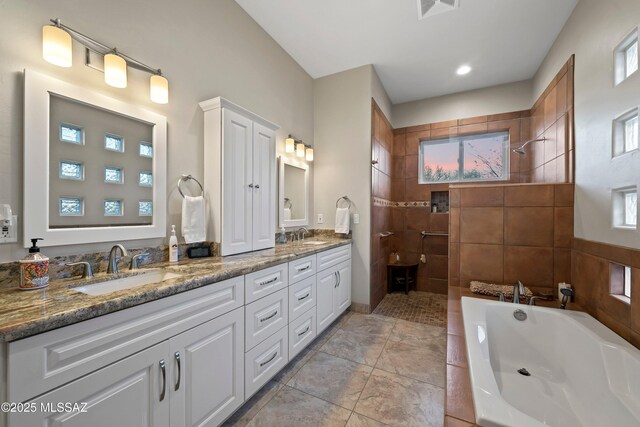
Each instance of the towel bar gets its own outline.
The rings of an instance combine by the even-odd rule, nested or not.
[[[182,182],[189,181],[187,180],[192,180],[196,182],[200,188],[201,190],[201,196],[204,196],[204,192],[203,187],[199,181],[190,174],[188,175],[183,174],[181,178],[178,181],[178,191],[184,199],[185,195],[180,186]]]
[[[340,207],[339,206],[339,202],[343,200],[347,202],[348,204],[347,208],[348,207],[350,209],[352,204],[351,200],[346,196],[341,196],[336,202],[336,208]]]

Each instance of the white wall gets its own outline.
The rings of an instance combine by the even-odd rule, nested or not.
[[[540,95],[550,80],[571,54],[575,54],[575,112],[576,168],[575,237],[634,248],[640,248],[640,232],[614,229],[611,224],[611,189],[632,185],[640,186],[640,152],[635,152],[615,159],[611,159],[612,120],[624,112],[640,105],[640,73],[636,73],[618,86],[614,88],[613,57],[614,48],[640,23],[640,3],[636,0],[581,0],[534,78],[534,99]]]
[[[87,0],[31,0],[26,1],[0,1],[0,149],[0,203],[10,203],[22,221],[23,162],[22,147],[23,98],[22,69],[27,68],[42,72],[56,78],[73,82],[122,100],[138,104],[167,116],[169,133],[168,162],[168,224],[176,224],[179,230],[181,199],[175,187],[181,173],[190,173],[199,178],[203,178],[203,114],[197,102],[217,96],[223,96],[279,125],[278,138],[278,151],[283,152],[284,139],[289,132],[308,143],[313,142],[313,82],[309,75],[232,0],[200,1],[196,0],[172,1],[115,0],[109,1]],[[148,74],[129,69],[129,88],[115,89],[104,84],[102,74],[83,65],[83,49],[75,42],[74,65],[71,69],[60,68],[43,61],[41,51],[41,27],[54,17],[60,17],[64,23],[149,65],[161,68],[170,81],[170,103],[163,107],[148,101]],[[94,244],[46,249],[46,253],[53,256],[105,249],[112,244]],[[22,257],[25,252],[20,244],[0,245],[0,262],[15,260]],[[129,247],[145,244],[158,244],[162,241],[127,242]]]
[[[523,81],[469,91],[432,98],[394,105],[391,120],[394,128],[400,128],[455,119],[517,111],[530,109],[533,103],[531,99],[532,84],[531,80]]]
[[[335,203],[339,197],[346,195],[353,201],[352,212],[360,215],[360,223],[352,226],[353,242],[352,253],[352,298],[355,303],[369,304],[370,278],[371,173],[371,128],[372,66],[368,65],[321,78],[314,81],[314,124],[315,158],[314,186],[315,204],[314,225],[319,228],[333,228],[335,224]],[[317,224],[316,220],[318,212],[324,214],[324,224]]]

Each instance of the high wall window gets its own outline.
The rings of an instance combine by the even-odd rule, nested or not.
[[[419,182],[424,184],[442,182],[479,181],[497,181],[509,179],[509,132],[499,132],[483,134],[460,136],[434,140],[424,140],[420,142],[419,165]]]
[[[632,269],[628,266],[611,262],[610,265],[610,294],[615,297],[627,303],[630,303],[632,276]]]
[[[639,50],[638,37],[638,32],[636,28],[634,31],[623,40],[616,48],[614,52],[614,59],[615,81],[616,85],[621,83],[633,74],[638,71]]]
[[[618,189],[613,191],[613,225],[618,228],[625,228],[636,229],[637,225],[637,191],[636,187]]]
[[[638,109],[636,108],[615,119],[613,123],[613,157],[618,156],[638,149],[639,145],[639,124]]]

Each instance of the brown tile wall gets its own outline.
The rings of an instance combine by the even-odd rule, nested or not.
[[[531,111],[530,139],[546,138],[546,141],[533,142],[526,147],[527,155],[523,156],[522,173],[530,175],[530,182],[574,182],[574,87],[573,83],[574,69],[574,59],[573,55],[557,74],[543,93],[535,103]]]
[[[635,346],[640,349],[640,250],[634,249],[574,238],[572,248],[571,257],[572,273],[571,282],[575,292],[575,302],[582,306],[584,310]],[[610,293],[610,270],[612,262],[632,267],[632,276],[631,300],[626,302],[614,297]]]
[[[450,286],[468,287],[472,279],[500,284],[512,284],[519,280],[529,287],[542,292],[551,292],[558,282],[569,282],[571,278],[571,238],[573,234],[573,184],[515,184],[511,185],[450,186],[450,239],[449,282]]]
[[[372,158],[372,196],[387,200],[391,199],[392,156],[394,137],[390,122],[372,99]],[[371,243],[370,310],[373,310],[387,293],[387,267],[390,251],[390,238],[380,238],[380,233],[391,230],[391,208],[387,206],[375,206],[372,197]]]

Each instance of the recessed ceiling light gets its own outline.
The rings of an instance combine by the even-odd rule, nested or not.
[[[457,75],[465,75],[469,73],[473,69],[468,65],[464,65],[460,67],[456,70]]]

